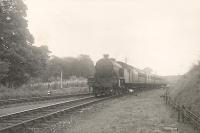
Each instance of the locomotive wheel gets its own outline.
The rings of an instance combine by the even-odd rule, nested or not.
[[[116,95],[119,96],[120,94],[119,88],[117,89],[116,90]]]
[[[123,94],[122,89],[121,87],[120,89],[120,95],[122,95]]]
[[[99,90],[96,86],[95,88],[94,86],[93,93],[95,97],[99,97]]]

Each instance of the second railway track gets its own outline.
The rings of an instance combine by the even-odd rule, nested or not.
[[[0,107],[2,106],[6,106],[16,104],[24,103],[33,102],[42,101],[55,99],[68,98],[78,96],[85,96],[89,95],[88,96],[92,94],[90,93],[81,93],[79,94],[72,94],[68,95],[70,94],[65,95],[61,95],[47,96],[35,97],[27,98],[11,99],[4,100],[0,100]]]
[[[88,105],[104,100],[111,98],[112,97],[96,98],[92,96],[88,96],[86,97],[77,99],[63,102],[58,103],[41,107],[32,109],[26,110],[19,112],[14,113],[2,116],[0,116],[0,133],[11,133],[21,129],[21,128],[26,127],[30,125],[34,125],[34,123],[42,122],[43,121],[47,119],[49,119],[53,117],[57,117],[58,115],[62,115],[62,114],[85,106]]]

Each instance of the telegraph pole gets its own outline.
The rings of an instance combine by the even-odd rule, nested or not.
[[[62,84],[63,80],[62,82],[63,74],[62,69],[61,71],[61,80],[60,85],[61,83],[61,90],[63,87],[63,82]]]

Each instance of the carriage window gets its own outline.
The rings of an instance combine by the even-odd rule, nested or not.
[[[119,70],[119,76],[122,77],[124,76],[124,71],[121,67]]]

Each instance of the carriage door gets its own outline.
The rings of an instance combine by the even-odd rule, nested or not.
[[[119,76],[118,85],[119,87],[123,84],[122,80],[123,82],[124,74],[124,69],[120,68],[119,71]]]

